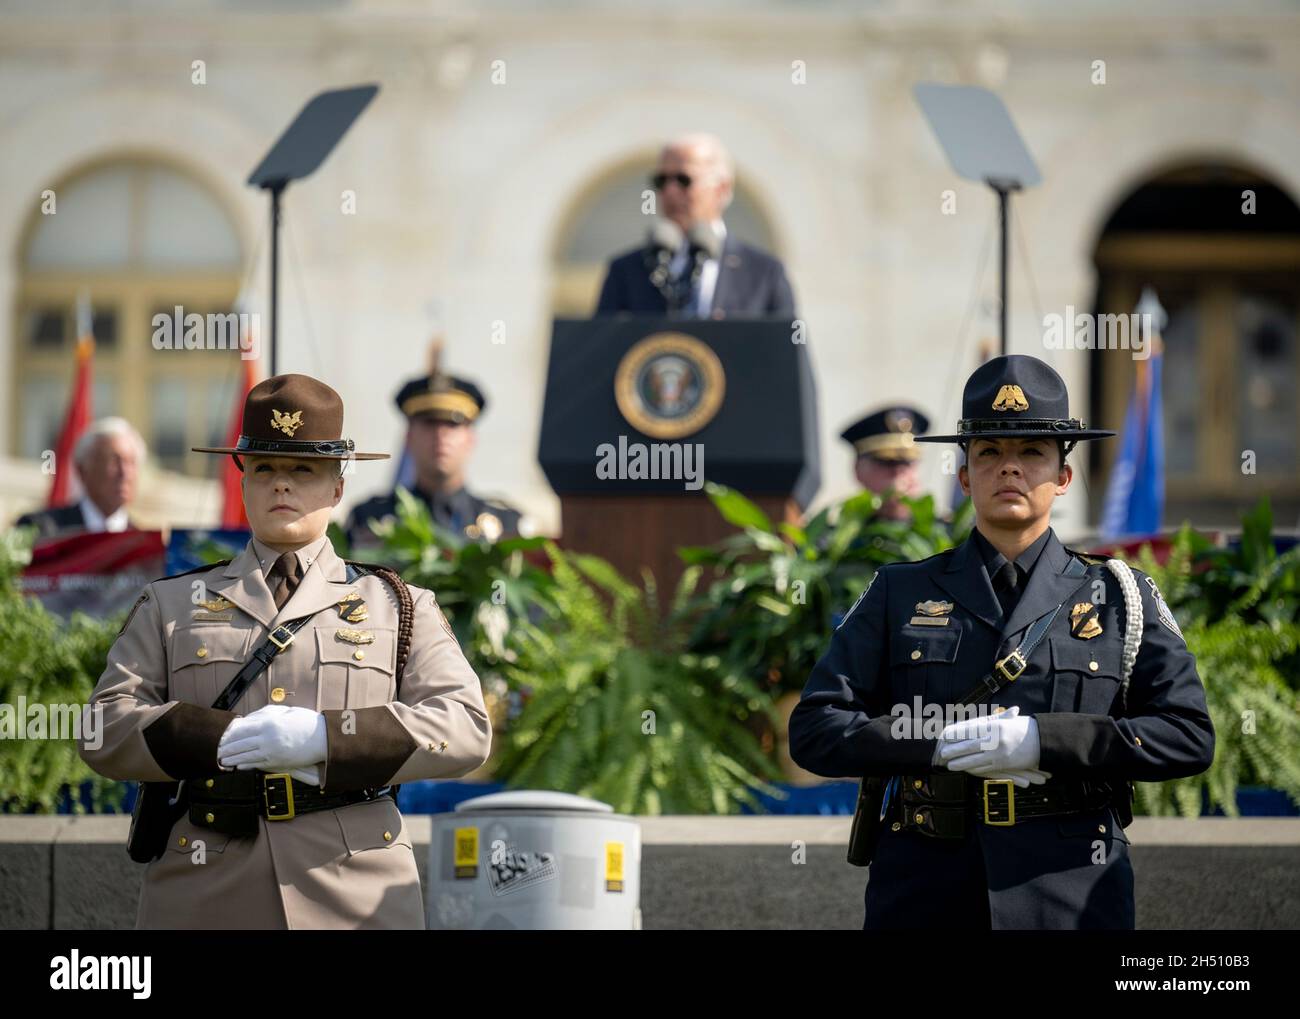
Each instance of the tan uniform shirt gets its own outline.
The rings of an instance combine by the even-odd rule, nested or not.
[[[216,745],[231,720],[273,702],[320,711],[326,716],[328,752],[321,769],[324,792],[383,786],[417,779],[459,777],[481,766],[490,754],[491,730],[478,679],[460,649],[431,591],[408,585],[414,608],[411,644],[399,694],[394,688],[399,605],[385,581],[371,575],[347,582],[344,564],[326,538],[298,551],[304,574],[298,588],[278,612],[265,576],[279,555],[255,539],[227,566],[150,583],[113,646],[90,703],[103,708],[102,745],[80,756],[101,775],[121,780],[195,780],[217,773]],[[147,864],[136,926],[212,928],[424,927],[423,905],[410,836],[392,798],[382,798],[278,821],[260,820],[257,836],[228,836],[182,819],[175,824],[164,857]],[[231,713],[214,710],[210,705],[275,626],[305,616],[313,617],[248,688]]]

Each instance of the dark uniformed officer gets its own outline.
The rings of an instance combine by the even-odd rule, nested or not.
[[[1013,354],[984,363],[967,381],[958,433],[918,439],[961,443],[968,454],[958,479],[975,506],[975,529],[962,545],[919,562],[884,565],[832,636],[830,648],[815,666],[790,721],[790,755],[804,769],[828,777],[889,776],[884,822],[865,895],[865,927],[1020,928],[1132,928],[1135,924],[1133,875],[1120,816],[1127,818],[1131,781],[1163,781],[1203,773],[1213,760],[1215,738],[1194,658],[1152,579],[1120,563],[1082,555],[1062,546],[1049,524],[1053,501],[1068,490],[1073,471],[1063,458],[1077,441],[1114,435],[1069,418],[1066,386],[1058,374],[1039,359]],[[954,706],[974,699],[990,674],[999,688],[983,706],[1005,710],[964,721]]]
[[[466,468],[476,440],[473,425],[485,408],[486,398],[478,386],[465,379],[441,373],[435,368],[432,374],[407,381],[394,400],[409,422],[408,447],[416,474],[413,494],[427,505],[435,523],[472,540],[496,541],[519,533],[520,513],[505,503],[472,495],[465,486]],[[377,540],[368,525],[371,521],[396,516],[397,498],[395,492],[365,500],[353,509],[345,528],[352,544],[373,543]]]
[[[854,468],[857,481],[867,490],[881,494],[891,492],[914,498],[920,495],[922,491],[917,469],[920,451],[913,440],[928,429],[928,418],[916,408],[904,405],[895,405],[873,411],[852,424],[841,433],[841,438],[853,446],[856,455]],[[891,494],[882,504],[879,515],[887,519],[904,520],[910,516],[909,508]]]

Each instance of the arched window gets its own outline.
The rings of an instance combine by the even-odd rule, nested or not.
[[[148,442],[150,457],[164,467],[196,475],[212,475],[216,459],[189,452],[189,446],[216,442],[224,436],[239,375],[239,350],[154,349],[154,314],[230,312],[240,284],[243,250],[231,218],[215,198],[188,175],[165,163],[123,159],[96,163],[54,187],[54,212],[38,212],[27,230],[21,252],[21,274],[17,290],[11,420],[15,456],[35,458],[54,446],[61,426],[75,363],[77,301],[85,293],[91,302],[95,336],[93,416],[121,415],[133,423]]]
[[[652,151],[634,161],[627,162],[597,178],[580,197],[560,233],[560,242],[557,246],[553,314],[558,317],[587,317],[593,313],[604,277],[604,267],[611,258],[632,248],[645,239],[649,217],[642,213],[643,193],[651,187],[648,180],[658,154]],[[743,240],[779,255],[770,226],[753,194],[745,186],[742,175],[738,172],[732,203],[723,215],[728,230]]]
[[[1293,527],[1300,509],[1300,208],[1283,190],[1257,174],[1232,166],[1204,164],[1179,167],[1148,180],[1120,201],[1102,232],[1095,254],[1099,275],[1098,313],[1131,313],[1143,288],[1152,286],[1169,317],[1164,330],[1163,398],[1166,454],[1166,526],[1178,526],[1184,518],[1203,526],[1238,527],[1240,512],[1268,493],[1279,526]],[[1095,357],[1094,418],[1119,429],[1132,388],[1136,362],[1110,350]],[[1119,440],[1097,451],[1104,472],[1113,464]]]

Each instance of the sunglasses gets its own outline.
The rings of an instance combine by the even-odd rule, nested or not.
[[[684,189],[689,188],[693,182],[693,178],[689,175],[684,173],[667,174],[663,173],[656,173],[650,178],[653,186],[656,190],[661,190],[671,181],[675,181],[678,185]]]

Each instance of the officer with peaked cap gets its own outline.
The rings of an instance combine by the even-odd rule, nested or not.
[[[865,898],[866,928],[923,927],[989,929],[1132,928],[1135,924],[1133,874],[1124,827],[1131,817],[1131,782],[1173,780],[1206,771],[1214,757],[1215,736],[1194,657],[1152,579],[1118,561],[1088,556],[1062,546],[1050,525],[1051,504],[1069,488],[1073,472],[1064,458],[1077,442],[1112,435],[1069,417],[1066,384],[1050,366],[1032,356],[994,357],[975,371],[964,388],[962,417],[955,434],[918,437],[917,441],[958,442],[968,451],[959,482],[974,504],[975,527],[965,543],[919,562],[882,566],[831,638],[790,719],[790,752],[796,763],[819,776],[882,779],[882,809]]]
[[[465,472],[477,438],[473,426],[485,408],[486,399],[480,387],[468,380],[439,372],[436,351],[431,374],[410,380],[398,392],[394,401],[408,420],[407,446],[414,463],[415,481],[412,493],[426,504],[435,523],[473,541],[494,541],[519,534],[521,514],[507,503],[475,496],[465,486]],[[366,500],[353,509],[345,529],[354,545],[376,542],[370,523],[397,516],[397,497],[395,491]]]
[[[488,758],[492,732],[478,679],[456,642],[431,591],[405,584],[396,574],[340,560],[325,533],[330,514],[343,494],[345,461],[387,458],[387,454],[356,452],[352,440],[342,438],[343,404],[337,392],[311,377],[289,374],[268,379],[249,390],[238,445],[197,450],[232,455],[241,469],[243,501],[254,536],[235,559],[151,583],[136,602],[115,642],[90,701],[103,712],[99,746],[81,744],[80,757],[98,773],[119,780],[180,783],[182,814],[160,838],[145,871],[136,926],[144,928],[424,928],[423,902],[410,833],[396,805],[396,785],[407,780],[463,776]],[[252,681],[222,709],[219,699],[248,663],[255,663]]]
[[[920,451],[914,440],[928,429],[928,418],[916,408],[904,405],[896,405],[876,410],[853,423],[841,433],[840,437],[852,446],[856,454],[854,468],[857,481],[867,490],[881,494],[892,492],[913,498],[922,494],[917,469]],[[886,519],[903,520],[909,516],[909,509],[894,496],[888,496],[878,514]]]

